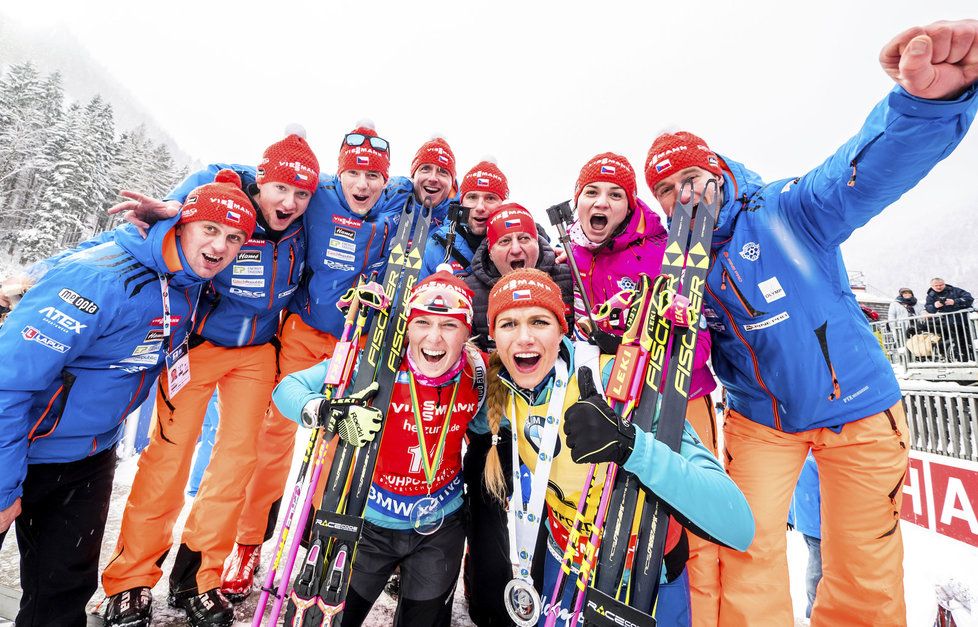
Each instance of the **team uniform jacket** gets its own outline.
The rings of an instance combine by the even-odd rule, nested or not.
[[[393,529],[411,529],[410,511],[415,502],[429,494],[423,467],[409,387],[409,376],[405,359],[398,374],[385,422],[375,470],[368,500],[365,518],[376,525]],[[442,387],[417,385],[418,402],[421,409],[427,455],[432,463],[455,383],[459,384],[445,445],[443,458],[431,488],[431,496],[438,499],[446,516],[462,507],[463,487],[461,446],[467,428],[474,420],[485,423],[480,396],[475,383],[476,372],[470,359],[457,377]],[[297,421],[305,404],[314,399],[325,398],[321,392],[329,362],[325,360],[316,366],[285,377],[273,392],[273,400],[283,414]],[[484,365],[487,355],[478,354]]]
[[[721,464],[699,441],[687,422],[678,457],[652,434],[637,429],[633,451],[624,467],[686,519],[720,543],[741,550],[746,549],[754,536],[753,518],[744,496],[725,473]],[[558,432],[546,498],[549,525],[557,556],[563,553],[589,465],[573,463],[562,425]],[[508,399],[504,410],[510,423],[515,422],[515,427],[521,435],[518,446],[521,460],[532,474],[538,460],[541,427],[546,417],[555,376],[551,373],[531,399],[504,374],[500,378],[515,400],[515,420],[509,413]],[[604,380],[609,377],[614,360],[609,356],[576,365],[574,344],[565,339],[558,358],[567,362],[570,375],[564,399],[564,412],[579,399],[577,370],[582,364],[601,372]],[[590,493],[582,530],[583,542],[589,536],[603,485],[598,480]],[[608,464],[598,464],[595,477],[603,477]],[[478,434],[487,432],[480,422],[471,427]]]
[[[298,289],[305,265],[306,252],[305,215],[289,225],[277,242],[267,239],[267,229],[260,217],[253,236],[241,248],[234,261],[212,280],[205,309],[204,302],[194,332],[217,346],[228,347],[259,345],[269,341],[276,335],[281,311],[290,303]],[[222,166],[210,166],[208,169],[192,174],[167,196],[167,200],[183,202],[190,191],[200,185],[211,182]],[[253,168],[234,166],[242,181],[242,186],[246,193],[255,182],[255,172]],[[256,214],[260,216],[262,211],[255,205]]]
[[[343,326],[343,316],[335,305],[360,275],[376,271],[381,274],[385,268],[389,242],[396,230],[397,222],[405,197],[396,195],[388,185],[377,203],[366,216],[357,216],[348,208],[337,178],[330,175],[321,175],[319,188],[312,196],[303,219],[307,243],[304,274],[297,289],[291,295],[288,310],[300,315],[305,322],[317,330],[339,337]],[[255,167],[241,165],[213,164],[203,171],[189,176],[169,197],[180,200],[196,186],[212,181],[219,169],[230,168],[254,181]]]
[[[0,468],[0,509],[6,509],[20,494],[28,463],[72,462],[113,447],[121,437],[125,417],[145,400],[165,364],[165,354],[182,343],[188,333],[203,280],[189,269],[173,231],[176,217],[153,226],[146,241],[132,228],[114,231],[114,240],[74,253],[52,267],[25,296],[0,329],[0,350],[9,364],[0,370]],[[168,277],[171,330],[169,338],[164,337],[160,272]]]
[[[856,230],[915,185],[960,142],[974,117],[977,105],[975,86],[955,102],[918,99],[897,86],[870,114],[860,131],[818,167],[802,177],[764,184],[756,174],[728,159],[723,159],[725,200],[715,229],[703,310],[713,337],[713,367],[726,388],[729,407],[760,424],[790,433],[821,427],[836,427],[885,410],[901,400],[901,394],[892,370],[851,291],[839,246]]]
[[[438,265],[444,261],[450,224],[443,224],[431,233],[425,249],[420,280],[435,273]],[[475,251],[469,238],[481,242],[485,237],[480,238],[470,235],[468,239],[463,233],[467,226],[459,224],[453,244],[453,252],[448,259],[454,275],[461,275],[470,270]]]
[[[653,278],[660,273],[668,235],[656,214],[642,200],[637,200],[637,205],[624,229],[604,244],[593,249],[578,245],[572,246],[572,253],[581,274],[582,282],[592,305],[596,306],[609,300],[620,291],[637,287],[638,274],[643,272]],[[711,347],[710,334],[705,332],[698,335],[689,398],[694,399],[710,393],[716,388],[716,383],[707,365]],[[575,291],[574,314],[577,319],[587,316],[582,298]],[[572,228],[580,230],[579,224],[575,224]]]

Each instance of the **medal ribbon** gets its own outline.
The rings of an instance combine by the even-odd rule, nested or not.
[[[409,386],[413,413],[417,430],[422,463],[429,494],[437,472],[441,464],[449,427],[453,413],[459,386],[459,381],[455,382],[442,428],[434,453],[434,460],[429,459],[424,433],[414,374],[409,372]]]
[[[556,372],[540,441],[538,459],[533,473],[528,501],[523,498],[518,443],[518,431],[516,419],[515,393],[510,392],[509,419],[512,428],[512,451],[513,495],[508,508],[511,560],[518,565],[518,578],[532,584],[531,567],[534,555],[538,530],[542,518],[555,447],[558,437],[564,402],[568,375],[566,364],[559,358],[555,364]]]

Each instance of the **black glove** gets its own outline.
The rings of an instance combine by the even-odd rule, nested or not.
[[[602,354],[615,355],[621,343],[621,337],[607,332],[597,328],[592,328],[588,338],[589,342],[597,346]]]
[[[580,400],[573,404],[566,412],[563,426],[566,437],[566,443],[571,450],[573,462],[584,463],[614,462],[620,466],[625,464],[634,447],[635,427],[629,423],[625,423],[597,392],[594,385],[591,370],[587,367],[581,367],[578,373],[578,384],[580,392]]]
[[[374,381],[366,388],[359,392],[346,397],[330,399],[313,399],[303,409],[301,417],[303,425],[310,427],[316,426],[325,427],[330,433],[337,432],[341,438],[355,446],[360,447],[371,441],[380,428],[383,416],[379,409],[367,406],[369,402],[377,393],[380,386]]]

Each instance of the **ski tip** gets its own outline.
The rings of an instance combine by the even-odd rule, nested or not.
[[[293,122],[286,125],[285,130],[285,136],[287,137],[292,135],[296,135],[304,139],[307,137],[306,131],[305,127],[298,123]]]

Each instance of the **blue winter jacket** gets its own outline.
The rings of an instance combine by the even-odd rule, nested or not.
[[[251,238],[241,248],[233,263],[213,278],[206,302],[202,305],[195,332],[215,345],[226,347],[259,345],[269,342],[277,332],[281,312],[291,301],[298,288],[306,262],[306,236],[303,215],[291,224],[282,234],[277,242],[267,239],[267,231],[260,219]],[[167,196],[167,200],[184,201],[188,193],[200,185],[212,182],[220,168],[229,167],[240,175],[245,192],[255,181],[255,169],[244,166],[211,165],[207,169],[191,174]]]
[[[154,225],[145,241],[133,228],[114,231],[114,240],[70,255],[54,266],[30,289],[0,329],[0,354],[4,355],[6,366],[0,369],[0,469],[0,510],[9,507],[21,494],[28,463],[73,462],[113,447],[121,437],[126,416],[148,397],[164,364],[165,354],[186,338],[203,280],[189,269],[173,229],[175,218]],[[170,337],[164,336],[160,272],[169,276]]]
[[[955,102],[917,99],[898,86],[874,108],[860,131],[818,167],[802,177],[767,184],[739,163],[724,158],[724,201],[714,235],[703,311],[713,335],[713,367],[727,390],[729,407],[758,423],[790,433],[821,427],[836,427],[884,411],[902,398],[891,368],[850,289],[839,246],[855,231],[910,189],[957,146],[973,120],[978,103],[975,86]]]
[[[437,266],[444,261],[447,241],[450,224],[446,223],[431,232],[424,252],[423,263],[420,278],[424,278],[436,272]],[[453,246],[454,253],[450,258],[449,262],[453,269],[454,274],[459,275],[469,272],[471,268],[471,261],[475,252],[466,239],[461,233],[457,233]],[[460,263],[459,258],[466,260],[465,264]],[[460,224],[459,229],[465,228]]]

